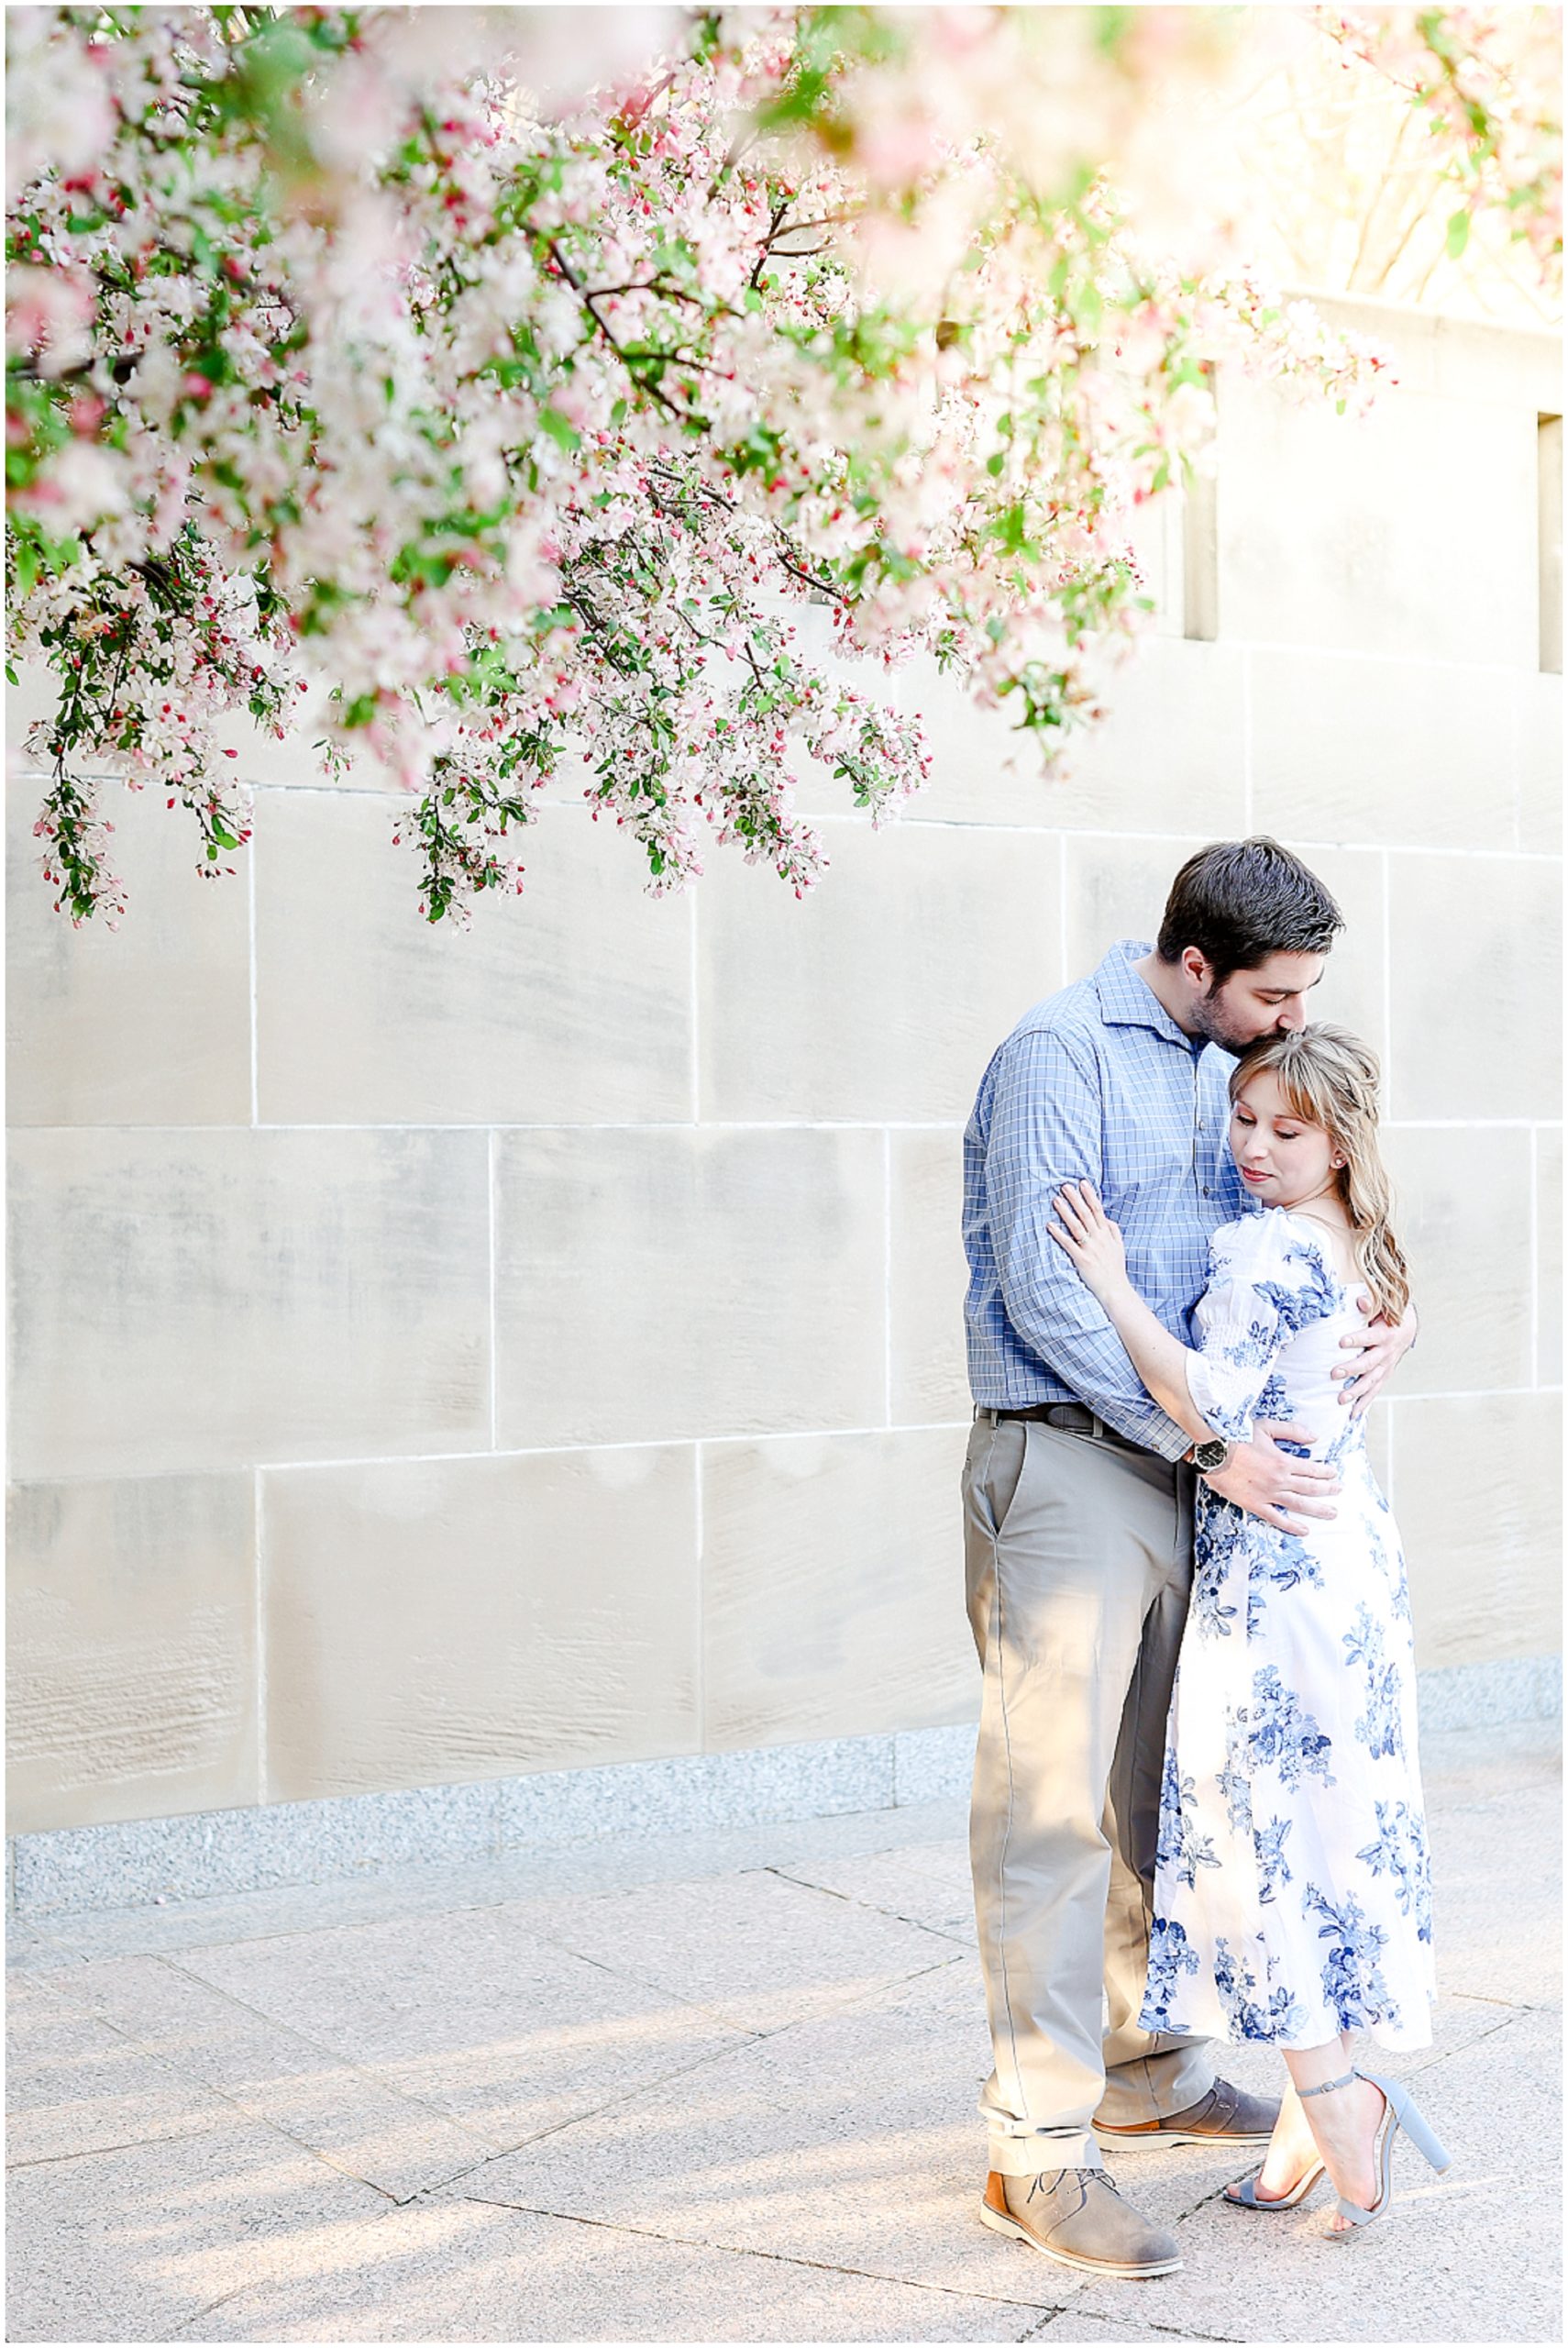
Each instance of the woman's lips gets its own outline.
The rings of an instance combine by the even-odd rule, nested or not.
[[[1239,1169],[1244,1181],[1255,1183],[1269,1179],[1265,1172],[1256,1172],[1243,1168]]]

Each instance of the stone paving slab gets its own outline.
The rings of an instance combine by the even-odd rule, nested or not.
[[[30,1978],[10,1984],[7,2021],[7,2166],[17,2166],[200,2132],[227,2116],[224,2104],[187,2076],[182,2077],[124,2034],[91,2017]]]
[[[342,2254],[292,2280],[241,2292],[180,2334],[209,2342],[334,2341],[496,2342],[543,2336],[553,2342],[658,2339],[691,2342],[1011,2342],[1040,2321],[1041,2309],[878,2280],[823,2265],[718,2251],[620,2228],[606,2228],[468,2201],[443,2201],[400,2210],[358,2230]],[[519,2324],[547,2324],[547,2331],[523,2331]]]
[[[386,2091],[462,2122],[468,2155],[448,2161],[446,2175],[594,2110],[647,2083],[680,2074],[735,2043],[741,2032],[679,1993],[651,1987],[546,1940],[506,1909],[463,1911],[415,1933],[401,1920],[297,1933],[223,1947],[184,1951],[179,1963],[198,1978],[363,2071]]]
[[[470,2132],[428,2105],[393,2092],[367,2071],[334,2059],[323,2046],[258,2012],[163,1957],[99,1959],[51,1977],[60,1996],[125,2033],[180,2076],[216,2091],[239,2111],[271,2125],[342,2169],[402,2201],[458,2173],[493,2150],[493,2140]]]
[[[861,1855],[820,1855],[776,1864],[778,1873],[919,1924],[973,1947],[976,1940],[974,1907],[966,1835],[950,1833],[942,1840]]]
[[[1035,2257],[998,2257],[1006,2246],[978,2224],[974,2205],[983,2178],[974,2104],[988,2061],[982,1990],[974,1963],[955,1952],[938,1968],[850,2008],[759,2041],[694,2074],[480,2168],[447,2190],[536,2211],[550,2210],[729,2249],[814,2259],[896,2281],[921,2282],[1026,2302],[1070,2298],[1080,2286],[1076,2274]]]
[[[226,2296],[271,2276],[313,2275],[358,2236],[366,2220],[387,2208],[385,2197],[257,2122],[228,2121],[195,2133],[11,2170],[6,2193],[7,2341],[164,2342]]]
[[[37,1930],[16,1917],[7,1917],[6,1935],[6,1962],[8,1975],[12,1977],[29,1970],[58,1966],[61,1961],[60,1951]]]
[[[1127,2348],[1128,2343],[1160,2342],[1164,2348],[1172,2348],[1173,2342],[1186,2343],[1211,2343],[1214,2348],[1237,2341],[1240,2336],[1206,2330],[1201,2331],[1180,2331],[1167,2325],[1098,2318],[1086,2309],[1075,2307],[1046,2315],[1027,2337],[1030,2342],[1040,2341],[1062,2344],[1062,2348]]]
[[[1562,1893],[1560,1839],[1553,1792],[1528,1785],[1512,1795],[1450,1811],[1434,1810],[1430,1822],[1435,1939],[1444,1988],[1517,2005],[1560,2009],[1562,2000],[1561,1926]]]
[[[1299,2210],[1252,2218],[1207,2195],[1176,2226],[1187,2264],[1156,2286],[1093,2279],[1082,2303],[1112,2321],[1148,2317],[1185,2333],[1219,2322],[1228,2336],[1245,2341],[1520,2342],[1562,2340],[1560,2287],[1561,2202],[1553,2154],[1560,2129],[1558,2038],[1539,2016],[1520,2013],[1429,2066],[1412,2083],[1420,2106],[1453,2158],[1452,2170],[1439,2179],[1402,2138],[1396,2148],[1394,2210],[1364,2237],[1342,2247],[1324,2232],[1332,2199],[1322,2184]],[[1050,2337],[1071,2339],[1073,2331],[1054,2324]]]
[[[736,1876],[640,1887],[631,1891],[531,1901],[513,1911],[536,1931],[619,1974],[694,2000],[734,2027],[763,2032],[794,2025],[947,1959],[953,1952],[946,1937],[858,1901],[851,1901],[771,1870],[748,1870]]]
[[[1556,1777],[1551,1723],[1429,1739],[1422,1754],[1436,1847],[1440,2001],[1430,2049],[1366,2061],[1408,2078],[1457,2160],[1440,2183],[1402,2146],[1394,2215],[1347,2249],[1323,2239],[1324,2187],[1304,2210],[1253,2220],[1219,2203],[1224,2183],[1255,2165],[1194,2146],[1114,2157],[1122,2189],[1183,2241],[1185,2268],[1143,2286],[1082,2276],[985,2232],[974,2215],[984,2152],[973,2105],[989,2054],[966,1913],[962,1809],[955,1805],[634,1844],[361,1882],[61,1920],[13,1935],[17,2144],[63,2147],[12,2172],[12,2339],[1242,2341],[1518,2342],[1557,2339]],[[1225,2049],[1225,2072],[1260,2090],[1278,2077],[1268,2048]]]

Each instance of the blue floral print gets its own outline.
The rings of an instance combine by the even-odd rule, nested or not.
[[[1270,1374],[1283,1345],[1332,1314],[1344,1295],[1314,1241],[1304,1243],[1286,1217],[1285,1228],[1270,1233],[1270,1261],[1250,1260],[1256,1250],[1248,1225],[1264,1219],[1249,1217],[1218,1230],[1211,1242],[1209,1284],[1194,1314],[1201,1348],[1188,1372],[1194,1398],[1214,1432],[1232,1440],[1249,1439],[1254,1416],[1295,1418],[1284,1377]],[[1271,1408],[1261,1409],[1266,1392]]]
[[[1266,1903],[1275,1898],[1277,1887],[1292,1882],[1292,1874],[1285,1855],[1284,1844],[1291,1831],[1293,1821],[1289,1818],[1274,1817],[1266,1824],[1253,1829],[1258,1876],[1260,1903]]]
[[[1305,2020],[1305,2011],[1286,1987],[1271,1984],[1266,1950],[1262,1951],[1264,1957],[1264,1981],[1261,1983],[1242,1955],[1220,1936],[1215,1944],[1214,1974],[1216,1987],[1225,2010],[1230,2034],[1233,2039],[1275,2042],[1290,2037]]]
[[[1227,1804],[1227,1824],[1234,1831],[1252,1831],[1253,1824],[1251,1779],[1243,1762],[1229,1757],[1226,1767],[1216,1773],[1215,1784]]]
[[[1309,1457],[1333,1462],[1341,1482],[1333,1518],[1304,1520],[1297,1534],[1264,1523],[1198,1483],[1192,1598],[1175,1688],[1165,1767],[1145,2028],[1302,2046],[1323,2045],[1342,2028],[1363,2027],[1394,2048],[1430,2044],[1432,1990],[1430,1877],[1415,1744],[1414,1671],[1408,1588],[1396,1525],[1367,1463],[1364,1423],[1341,1406],[1341,1338],[1363,1323],[1354,1288],[1338,1277],[1320,1228],[1301,1216],[1264,1209],[1215,1234],[1208,1290],[1195,1310],[1187,1382],[1201,1415],[1220,1433],[1243,1439],[1257,1418],[1297,1425],[1312,1434]]]
[[[1324,1919],[1319,1937],[1332,1944],[1321,1967],[1325,2001],[1336,2011],[1340,2029],[1366,2028],[1387,2019],[1392,1999],[1378,1966],[1381,1954],[1388,1944],[1389,1933],[1365,1916],[1353,1896],[1344,1895],[1338,1906],[1314,1886],[1309,1885],[1304,1893],[1304,1908]]]
[[[1431,1935],[1431,1905],[1430,1859],[1423,1819],[1403,1799],[1392,1802],[1377,1800],[1375,1806],[1378,1832],[1375,1840],[1356,1855],[1376,1875],[1387,1874],[1392,1878],[1401,1914],[1414,1917],[1420,1940],[1430,1943]]]
[[[1184,1976],[1198,1976],[1200,1965],[1199,1953],[1189,1944],[1182,1924],[1156,1916],[1151,1933],[1148,1969],[1142,2020],[1144,2027],[1158,2032],[1170,2027],[1168,2012]]]
[[[1270,1373],[1258,1394],[1254,1409],[1254,1419],[1282,1424],[1290,1423],[1289,1398],[1283,1380],[1276,1373]],[[1295,1457],[1309,1456],[1309,1445],[1289,1441],[1281,1444],[1280,1447]]]
[[[1355,1725],[1355,1734],[1368,1745],[1374,1758],[1398,1755],[1404,1750],[1401,1716],[1402,1681],[1397,1665],[1385,1660],[1383,1632],[1365,1603],[1359,1605],[1353,1631],[1342,1634],[1349,1661],[1364,1667],[1367,1687],[1366,1706]]]
[[[1198,1829],[1198,1803],[1193,1778],[1181,1778],[1176,1772],[1174,1754],[1167,1750],[1165,1763],[1156,1862],[1169,1866],[1177,1880],[1191,1888],[1198,1866],[1219,1866],[1220,1861],[1214,1851],[1212,1838],[1202,1834]]]
[[[1310,1714],[1304,1711],[1294,1689],[1284,1686],[1278,1667],[1271,1664],[1254,1671],[1252,1706],[1237,1717],[1246,1724],[1248,1752],[1254,1770],[1272,1766],[1286,1787],[1297,1786],[1304,1774],[1316,1774],[1327,1784],[1334,1783],[1329,1758],[1331,1741]]]

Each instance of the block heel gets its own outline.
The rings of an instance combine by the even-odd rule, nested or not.
[[[1375,2142],[1375,2159],[1379,2183],[1378,2196],[1369,2210],[1337,2198],[1338,2212],[1350,2222],[1345,2229],[1331,2232],[1328,2240],[1342,2245],[1358,2238],[1359,2232],[1386,2215],[1393,2199],[1392,2168],[1395,2140],[1401,2129],[1436,2173],[1442,2174],[1452,2165],[1451,2156],[1403,2086],[1382,2076],[1357,2070],[1354,2075],[1377,2088],[1384,2099],[1385,2107]]]

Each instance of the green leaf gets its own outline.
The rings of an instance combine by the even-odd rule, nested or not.
[[[13,666],[7,661],[5,672],[7,682],[15,689],[19,689],[20,681]]]
[[[1447,225],[1446,248],[1449,257],[1457,259],[1465,251],[1470,233],[1470,213],[1463,208],[1451,215]]]
[[[547,404],[540,410],[538,419],[539,426],[565,450],[575,450],[580,444],[580,435],[566,417]]]

